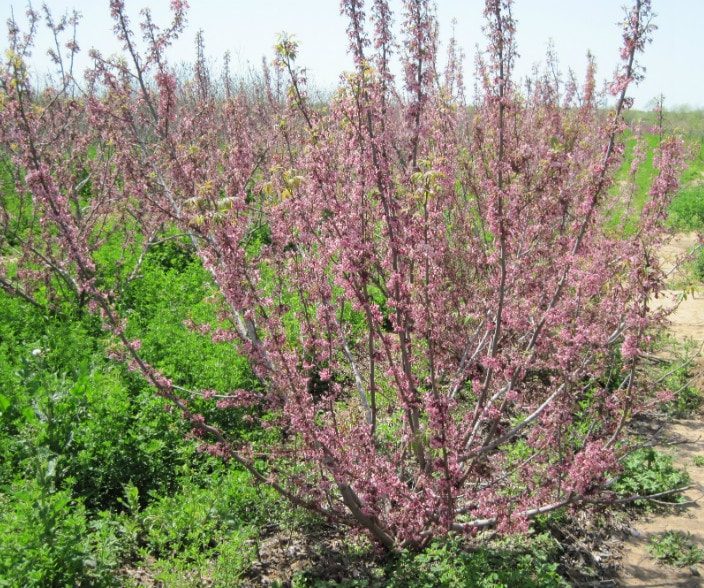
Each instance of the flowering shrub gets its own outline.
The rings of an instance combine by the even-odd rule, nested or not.
[[[40,91],[31,84],[26,65],[33,38],[10,26],[11,53],[2,70],[1,145],[14,164],[15,194],[3,207],[3,248],[20,249],[2,276],[3,287],[31,300],[39,282],[74,294],[78,302],[98,314],[123,347],[122,357],[182,412],[207,451],[237,463],[296,504],[365,531],[387,548],[421,545],[450,530],[469,533],[493,524],[502,532],[525,529],[530,517],[559,507],[609,501],[608,483],[617,467],[622,426],[649,398],[636,376],[641,350],[647,347],[649,330],[661,317],[648,311],[648,301],[663,285],[655,251],[664,236],[663,224],[681,165],[681,143],[674,138],[663,140],[655,161],[658,173],[635,229],[625,238],[606,227],[620,196],[609,189],[620,162],[628,86],[642,76],[635,60],[652,33],[650,1],[638,0],[625,17],[621,66],[610,88],[615,106],[600,110],[592,63],[583,84],[559,79],[553,63],[521,89],[513,78],[515,25],[509,0],[486,0],[488,50],[478,58],[476,102],[465,104],[460,51],[452,41],[445,69],[439,63],[435,12],[430,0],[403,1],[402,75],[398,80],[389,64],[398,46],[390,33],[392,15],[386,0],[342,0],[356,70],[345,74],[329,104],[317,105],[308,95],[305,72],[296,65],[297,44],[286,36],[276,46],[275,67],[246,89],[235,85],[226,69],[220,81],[207,69],[201,36],[192,75],[177,77],[163,51],[184,26],[185,2],[173,0],[174,22],[162,31],[145,10],[141,27],[145,49],[140,52],[122,0],[110,0],[116,35],[124,45],[124,59],[94,53],[85,84],[76,83],[69,65],[78,45],[70,40],[67,55],[54,54],[60,78]],[[145,250],[173,237],[186,237],[217,285],[218,324],[190,323],[192,328],[233,344],[246,356],[258,381],[252,389],[221,393],[186,390],[146,363],[120,309],[121,283],[136,277]],[[266,446],[230,438],[195,409],[202,402],[246,413],[250,420],[275,432]],[[122,238],[126,261],[106,274],[96,263],[95,252],[110,238]],[[48,21],[58,40],[71,23]]]

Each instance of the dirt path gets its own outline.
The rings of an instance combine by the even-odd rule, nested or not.
[[[674,508],[670,514],[653,516],[637,522],[624,546],[620,586],[660,587],[704,587],[704,565],[691,568],[675,568],[659,564],[648,552],[649,539],[670,530],[691,533],[693,539],[700,547],[704,546],[704,467],[696,467],[693,460],[696,455],[704,455],[704,420],[677,420],[668,428],[663,440],[679,443],[662,449],[672,455],[677,466],[685,468],[691,476],[691,487],[685,494],[686,501],[693,501],[686,506]],[[698,292],[682,301],[670,318],[671,322],[670,330],[678,340],[692,339],[699,345],[704,344],[704,292]],[[696,234],[677,235],[661,252],[661,260],[667,272],[673,270],[679,256],[688,252],[697,244]],[[681,299],[681,291],[669,290],[656,304],[671,306]],[[701,359],[696,369],[699,382],[703,379],[704,366]],[[676,282],[676,269],[671,276]]]

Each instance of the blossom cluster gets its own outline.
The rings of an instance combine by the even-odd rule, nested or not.
[[[186,416],[205,451],[240,464],[295,503],[364,530],[387,548],[422,545],[435,535],[495,524],[500,531],[523,530],[532,515],[557,507],[599,500],[617,466],[624,423],[650,401],[636,368],[661,315],[650,313],[647,303],[664,285],[655,252],[664,237],[664,214],[681,168],[682,144],[675,137],[661,141],[655,161],[658,173],[634,231],[621,235],[609,221],[618,195],[611,187],[623,153],[622,137],[628,87],[640,77],[636,59],[651,34],[649,0],[638,0],[625,21],[622,65],[611,88],[617,102],[610,111],[599,110],[592,60],[583,84],[561,80],[552,61],[522,89],[514,82],[515,28],[510,0],[486,0],[487,51],[477,61],[477,96],[471,105],[463,100],[461,54],[453,40],[447,68],[439,67],[436,16],[429,0],[403,1],[400,79],[392,73],[392,12],[386,0],[342,0],[354,64],[324,108],[310,99],[293,39],[281,38],[274,64],[248,87],[236,87],[228,71],[219,80],[209,72],[200,35],[194,75],[176,74],[163,53],[184,26],[185,1],[173,2],[174,22],[162,32],[145,12],[141,30],[146,49],[140,53],[122,1],[112,0],[111,11],[125,58],[92,53],[93,66],[81,87],[67,75],[60,86],[37,90],[25,73],[31,42],[11,28],[12,55],[0,72],[0,146],[17,167],[16,190],[42,221],[33,229],[22,228],[21,267],[43,267],[97,313],[125,347],[124,359]],[[178,229],[209,271],[217,291],[218,325],[186,325],[245,354],[258,380],[256,390],[202,391],[199,397],[221,409],[243,411],[251,421],[281,432],[266,452],[267,474],[256,467],[252,443],[233,440],[193,411],[186,392],[143,360],[139,342],[128,340],[119,308],[120,284],[100,273],[94,257],[102,242],[117,234],[136,263],[125,279],[137,279],[143,254],[163,237],[166,229]],[[31,283],[3,275],[3,285],[31,298]],[[4,210],[5,240],[22,221]]]

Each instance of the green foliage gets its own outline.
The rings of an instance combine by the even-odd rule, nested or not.
[[[17,302],[0,296],[0,307],[7,311],[0,326],[4,335],[0,350],[5,378],[0,381],[0,393],[5,409],[0,417],[0,451],[3,457],[2,480],[9,480],[13,474],[26,473],[36,455],[47,453],[56,461],[57,482],[71,488],[92,508],[110,506],[119,495],[126,480],[136,484],[145,492],[154,489],[166,490],[174,484],[174,472],[192,450],[182,441],[184,427],[175,416],[165,413],[162,402],[135,376],[108,364],[89,319],[66,321],[59,318],[38,319],[24,313],[13,314]]]
[[[115,586],[114,573],[118,562],[113,547],[114,537],[108,534],[97,532],[91,527],[85,507],[80,499],[73,498],[68,490],[54,490],[55,460],[41,462],[42,471],[37,480],[20,481],[0,494],[0,586],[6,587],[87,586]]]
[[[673,200],[670,209],[670,225],[679,230],[701,230],[704,226],[704,140],[700,138],[695,147],[695,155],[681,179],[683,186]]]
[[[693,461],[694,465],[697,467],[704,467],[704,455],[696,455],[698,456],[694,456]]]
[[[369,565],[372,554],[363,550],[359,553],[346,553],[346,559],[354,565],[354,560],[364,561],[364,566],[344,580],[325,580],[315,573],[301,571],[294,576],[292,584],[295,588],[360,588],[364,587],[405,588],[514,588],[563,587],[568,585],[558,572],[557,557],[558,545],[547,533],[538,535],[518,536],[482,543],[480,547],[469,545],[460,538],[451,537],[435,540],[421,552],[405,551],[375,565]]]
[[[625,146],[624,159],[620,168],[616,175],[614,190],[623,190],[624,184],[634,182],[634,193],[628,202],[624,202],[615,207],[608,221],[608,228],[614,231],[621,231],[625,235],[633,234],[641,210],[648,198],[650,187],[657,173],[654,163],[653,155],[659,144],[660,138],[656,133],[645,133],[641,140],[645,141],[646,153],[645,159],[638,169],[634,177],[630,177],[630,170],[637,139],[633,132],[627,132],[624,138]],[[669,225],[676,230],[699,230],[704,228],[704,141],[700,130],[696,134],[689,133],[689,143],[693,150],[693,157],[689,160],[687,169],[680,178],[681,188],[673,199],[669,212]],[[677,132],[687,134],[687,130],[692,128],[693,120],[687,120],[688,128],[677,128]],[[701,127],[702,121],[700,112],[696,121]]]
[[[256,383],[246,361],[231,344],[216,344],[208,337],[184,327],[184,321],[190,319],[199,324],[219,325],[211,298],[215,294],[209,275],[185,245],[172,239],[161,244],[148,254],[143,265],[141,278],[130,284],[125,294],[125,307],[123,311],[129,318],[128,334],[142,342],[141,352],[146,359],[180,385],[190,389],[209,388],[224,392],[238,388],[251,388]]]
[[[621,496],[628,497],[636,495],[643,496],[658,494],[686,486],[690,479],[686,472],[674,466],[672,457],[648,447],[638,449],[627,456],[623,462],[623,471],[613,488]],[[675,503],[681,500],[681,494],[671,494],[658,499]],[[636,505],[646,505],[647,501],[637,501]]]
[[[697,230],[704,227],[704,185],[692,185],[682,188],[673,200],[670,209],[670,222],[673,227],[679,230]]]
[[[650,539],[648,549],[652,556],[663,563],[677,567],[692,566],[699,564],[704,560],[704,550],[698,547],[694,539],[691,534],[678,531],[669,531],[654,536]]]
[[[554,562],[557,549],[555,541],[546,534],[528,538],[514,537],[475,550],[467,551],[458,540],[439,541],[432,544],[420,554],[404,553],[396,564],[386,585],[391,587],[418,588],[432,588],[439,587],[450,588],[471,586],[479,588],[503,588],[558,587],[567,585],[560,575]]]
[[[700,248],[694,262],[694,269],[695,277],[700,281],[704,282],[704,248]],[[702,196],[702,200],[704,203],[704,193]]]
[[[282,508],[269,492],[252,484],[249,475],[197,451],[195,441],[186,439],[187,427],[178,415],[164,411],[165,404],[141,378],[107,359],[110,340],[93,317],[84,314],[75,302],[60,305],[60,311],[49,315],[0,291],[0,568],[0,586],[100,586],[117,584],[119,571],[125,564],[150,568],[170,586],[193,574],[222,579],[239,577],[250,564],[254,529]],[[252,373],[231,344],[214,344],[209,337],[188,331],[182,322],[189,317],[200,323],[217,324],[213,305],[204,299],[212,292],[206,272],[184,244],[170,238],[147,255],[137,278],[128,285],[127,304],[119,309],[129,318],[129,336],[142,339],[145,357],[179,383],[194,389],[213,388],[223,391],[252,385]],[[134,260],[121,260],[121,241],[114,237],[97,255],[106,280],[119,267],[127,268]],[[236,434],[248,434],[235,411],[219,411],[199,401],[192,404]]]
[[[663,375],[660,377],[665,379],[662,382],[666,389],[673,393],[674,398],[665,405],[665,411],[671,416],[678,418],[686,418],[691,416],[701,405],[704,400],[700,391],[692,382],[691,364],[678,358],[674,362],[665,364],[662,368]]]
[[[247,473],[232,469],[213,461],[210,465],[215,469],[207,477],[195,475],[180,480],[180,491],[173,495],[152,495],[144,509],[136,488],[130,485],[125,488],[124,511],[111,517],[123,539],[123,553],[146,567],[155,578],[169,586],[201,586],[205,578],[217,579],[217,586],[235,586],[250,567],[256,552],[257,527],[263,525],[280,507],[280,501],[269,489],[252,485]]]
[[[640,139],[629,130],[624,137],[625,148],[623,161],[616,175],[614,190],[624,190],[624,184],[634,183],[632,196],[628,200],[621,203],[615,207],[608,221],[608,228],[625,236],[630,236],[635,232],[640,213],[647,200],[652,183],[657,173],[654,164],[654,152],[659,144],[659,138],[656,134],[645,133]],[[646,155],[644,160],[637,169],[635,176],[631,177],[630,172],[636,145],[639,140],[644,142]]]
[[[215,545],[226,542],[233,532],[252,534],[251,525],[264,525],[271,513],[276,510],[276,498],[269,489],[253,486],[247,473],[220,466],[204,480],[182,480],[181,492],[172,496],[156,496],[145,509],[138,514],[144,530],[144,541],[151,554],[162,556],[186,554],[197,560],[197,553]],[[202,481],[208,485],[201,486]]]
[[[187,557],[179,556],[154,561],[149,564],[150,574],[158,584],[172,588],[201,588],[205,586],[214,586],[220,588],[238,588],[251,585],[243,579],[250,568],[255,557],[255,551],[250,529],[233,531],[224,541],[211,550],[204,550],[199,556],[197,561]]]
[[[224,588],[229,587],[239,586],[244,576],[249,570],[256,556],[256,551],[251,536],[253,532],[249,529],[240,529],[229,534],[213,551],[214,561],[212,569],[212,579],[215,586],[219,586]]]
[[[90,504],[103,507],[113,505],[126,481],[135,485],[144,493],[152,491],[168,491],[174,487],[178,469],[190,459],[193,449],[182,441],[184,427],[178,420],[164,411],[162,401],[154,396],[151,390],[142,387],[132,392],[124,380],[136,380],[127,374],[109,373],[93,373],[78,380],[70,392],[77,411],[91,416],[72,426],[75,452],[67,467],[67,474],[75,479],[75,491],[86,498]],[[66,429],[72,429],[69,421]]]
[[[689,384],[684,384],[675,390],[675,398],[670,402],[666,406],[668,413],[677,418],[686,418],[691,416],[701,405],[703,400],[701,392],[695,387]]]

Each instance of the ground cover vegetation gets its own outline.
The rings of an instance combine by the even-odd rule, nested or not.
[[[701,562],[704,558],[704,551],[697,547],[691,536],[682,532],[674,531],[667,531],[651,540],[649,547],[651,554],[656,558],[664,563],[678,567],[693,566]]]
[[[685,154],[683,139],[625,122],[629,86],[642,76],[636,60],[652,33],[650,2],[639,0],[624,15],[622,64],[609,89],[614,107],[603,108],[592,61],[584,83],[557,74],[554,56],[523,90],[512,78],[515,27],[509,1],[486,1],[487,49],[477,64],[477,99],[466,102],[459,47],[452,41],[444,66],[438,53],[434,6],[425,0],[403,2],[404,38],[391,38],[391,12],[385,0],[342,2],[355,66],[325,105],[311,100],[293,38],[279,38],[274,65],[246,85],[209,71],[200,34],[194,66],[178,74],[165,60],[165,48],[184,28],[186,3],[173,1],[173,22],[160,30],[146,11],[136,34],[122,1],[109,3],[124,56],[92,54],[93,66],[80,81],[72,73],[75,21],[29,12],[30,32],[9,23],[10,49],[0,71],[0,286],[0,503],[0,585],[115,585],[160,580],[170,585],[245,585],[262,561],[267,529],[353,529],[343,557],[372,560],[363,577],[340,579],[349,585],[560,586],[556,544],[537,519],[673,490],[687,479],[651,449],[636,449],[624,434],[629,419],[665,401],[684,410],[683,367],[652,374],[641,362],[653,349],[664,313],[648,313],[648,302],[665,284],[655,253],[671,226],[697,228],[694,175],[677,194]],[[30,69],[35,31],[43,19],[56,37],[53,82],[36,86]],[[294,585],[335,585],[302,570]],[[402,59],[402,75],[392,75],[391,53]]]

